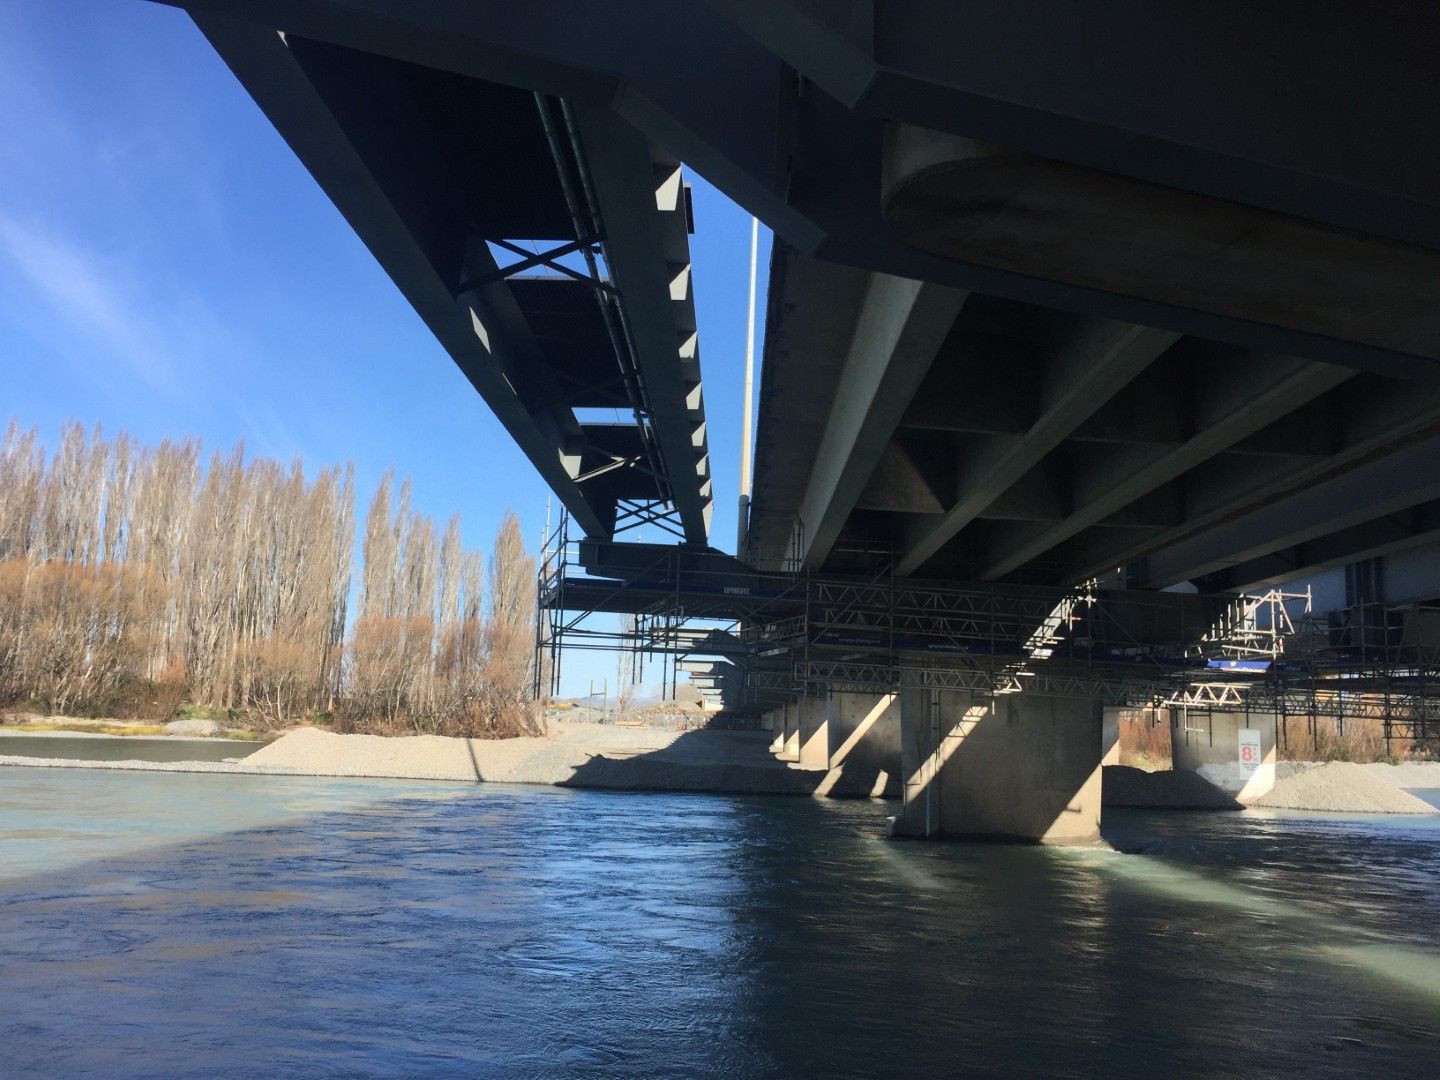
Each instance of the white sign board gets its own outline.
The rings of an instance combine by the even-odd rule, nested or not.
[[[1258,768],[1262,762],[1261,734],[1258,729],[1241,728],[1238,732],[1238,760],[1241,765],[1251,769]]]

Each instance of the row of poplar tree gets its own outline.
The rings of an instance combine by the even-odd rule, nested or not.
[[[0,703],[24,703],[62,713],[166,714],[183,701],[252,713],[276,724],[326,712],[351,729],[503,735],[532,730],[533,568],[513,512],[505,514],[489,559],[463,546],[457,517],[442,530],[410,506],[410,487],[387,473],[369,501],[356,571],[356,506],[353,464],[307,475],[303,463],[246,457],[242,447],[205,458],[194,440],[143,447],[123,433],[110,439],[70,423],[50,453],[33,430],[11,423],[0,446]],[[358,608],[351,619],[352,582]]]

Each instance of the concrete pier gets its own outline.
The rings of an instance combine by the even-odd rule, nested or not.
[[[1174,709],[1171,715],[1172,768],[1196,772],[1243,804],[1252,803],[1268,793],[1275,784],[1276,742],[1276,719],[1273,713],[1237,713]]]
[[[830,757],[829,736],[829,714],[830,702],[828,696],[807,696],[801,698],[794,708],[798,715],[799,730],[798,735],[798,762],[804,768],[828,769]]]
[[[791,761],[798,761],[800,752],[799,717],[799,706],[795,703],[788,703],[783,710],[783,721],[782,728],[784,736],[782,749],[779,756],[782,760]]]
[[[1053,844],[1078,844],[1098,841],[1101,809],[1102,707],[1098,701],[1004,695],[992,700],[968,692],[907,688],[901,692],[901,744],[905,807],[895,823],[895,835],[922,837],[986,838]]]
[[[784,712],[783,707],[770,710],[764,713],[761,719],[761,728],[773,734],[769,749],[772,754],[780,754],[784,747],[785,732],[784,727]]]
[[[833,693],[829,700],[829,773],[816,794],[868,795],[872,797],[898,797],[901,788],[900,705],[898,694]]]

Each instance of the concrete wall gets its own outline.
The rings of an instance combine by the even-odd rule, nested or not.
[[[1088,843],[1100,838],[1103,709],[1098,701],[1004,695],[993,701],[964,692],[911,689],[901,693],[902,753],[905,806],[894,827],[897,835],[995,838],[1058,844]]]
[[[830,773],[817,793],[894,798],[899,796],[901,783],[901,709],[898,695],[835,693],[830,697],[828,719]]]
[[[1269,792],[1275,783],[1276,737],[1275,715],[1266,713],[1229,713],[1174,709],[1171,716],[1172,757],[1174,769],[1196,772],[1243,803],[1251,803]],[[1257,763],[1241,762],[1241,731],[1259,732],[1260,740],[1260,757]]]

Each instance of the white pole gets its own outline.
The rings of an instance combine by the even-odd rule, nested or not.
[[[748,316],[747,321],[741,456],[737,532],[737,556],[745,559],[751,486],[752,406],[752,395],[754,360],[754,339],[758,237],[758,219],[752,216],[750,255]]]

